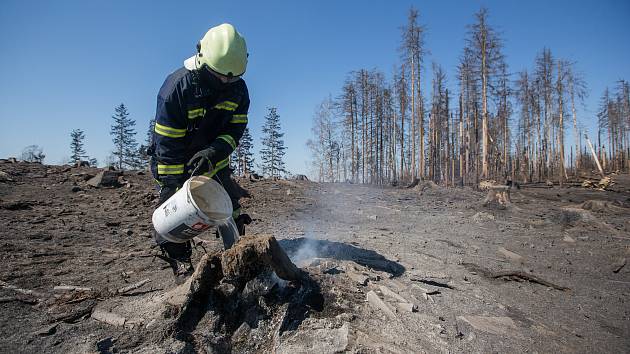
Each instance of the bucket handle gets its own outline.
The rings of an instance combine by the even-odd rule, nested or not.
[[[199,164],[197,164],[191,173],[191,177],[194,177],[195,176],[197,171],[201,166],[200,162]]]
[[[191,178],[195,176],[197,171],[201,166],[203,164],[197,164],[191,173]],[[218,181],[221,186],[225,189],[225,187],[222,182],[219,178],[215,179]]]

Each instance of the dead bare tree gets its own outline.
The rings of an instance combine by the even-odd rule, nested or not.
[[[598,155],[602,162],[603,169],[615,171],[628,169],[628,156],[630,152],[630,148],[628,143],[630,131],[630,86],[626,80],[618,80],[615,90],[612,94],[607,87],[600,101],[600,108],[598,114]],[[607,134],[608,151],[602,143],[603,134]]]
[[[351,73],[345,82],[342,91],[342,95],[340,99],[341,114],[344,118],[343,126],[350,141],[349,144],[345,144],[350,150],[350,173],[352,182],[356,183],[358,176],[358,156],[357,129],[358,125],[357,102],[357,95],[355,86],[352,77],[355,73]]]
[[[602,161],[603,169],[606,169],[606,162],[605,155],[602,148],[602,136],[608,129],[610,118],[610,112],[611,100],[609,90],[610,89],[606,88],[600,100],[600,108],[597,114],[598,121],[597,144],[597,152],[598,158]]]
[[[584,104],[584,101],[587,96],[587,88],[582,74],[576,70],[575,63],[568,63],[566,68],[567,82],[567,88],[570,99],[572,117],[574,141],[574,152],[575,150],[574,162],[576,175],[580,167],[581,156],[580,139],[581,135],[578,128],[578,122],[576,106],[576,100],[580,103]]]
[[[421,77],[422,64],[425,52],[424,43],[424,36],[425,28],[418,23],[419,13],[413,6],[409,11],[407,25],[402,28],[402,42],[401,49],[403,61],[410,72],[409,78],[410,82],[411,103],[410,104],[411,115],[410,119],[411,129],[410,135],[411,144],[410,148],[411,176],[413,178],[424,175],[424,101],[422,92]]]
[[[489,172],[488,160],[489,156],[489,118],[488,95],[488,88],[492,80],[494,80],[499,64],[503,62],[502,45],[502,41],[499,35],[488,23],[488,13],[487,9],[483,8],[475,14],[475,23],[469,26],[469,36],[467,39],[467,47],[472,54],[474,73],[477,77],[480,83],[482,116],[482,135],[481,158],[482,170],[481,174],[483,178],[489,178]]]
[[[404,162],[405,160],[405,123],[406,117],[408,96],[407,95],[407,86],[405,74],[405,68],[404,63],[401,67],[401,75],[399,79],[395,83],[395,87],[398,100],[398,107],[400,114],[400,129],[399,133],[400,147],[400,164],[399,175],[401,180],[404,180],[406,175]]]
[[[463,152],[464,156],[463,171],[461,174],[463,179],[463,183],[472,183],[477,184],[479,179],[479,161],[480,163],[479,148],[478,119],[478,109],[479,103],[478,86],[475,74],[475,60],[473,51],[466,47],[459,65],[460,95],[463,124],[462,140],[464,145]]]
[[[314,167],[318,174],[319,181],[335,182],[339,180],[338,168],[340,148],[339,147],[338,129],[336,127],[336,121],[334,104],[331,98],[329,97],[321,102],[317,108],[313,118],[313,123],[312,130],[314,139],[309,139],[307,146],[311,149],[314,158],[312,162]]]
[[[479,185],[482,179],[520,180],[524,182],[556,181],[562,184],[569,179],[567,160],[575,177],[579,171],[593,167],[594,160],[582,151],[580,126],[576,105],[586,97],[586,84],[572,62],[553,56],[550,49],[545,48],[535,56],[532,68],[520,72],[513,83],[502,50],[502,40],[498,32],[488,24],[488,11],[482,8],[476,15],[474,23],[470,26],[456,75],[459,92],[454,95],[447,89],[445,72],[437,62],[432,65],[432,90],[426,129],[424,119],[425,107],[422,89],[422,62],[427,51],[424,47],[424,27],[418,24],[419,13],[413,7],[402,30],[401,63],[396,65],[389,81],[381,71],[362,69],[351,72],[344,83],[341,94],[336,100],[328,99],[325,110],[319,109],[313,122],[315,139],[309,144],[313,147],[315,165],[321,180],[332,181],[350,180],[354,182],[378,184],[397,183],[426,177],[444,185]],[[630,103],[628,82],[621,79],[613,90],[604,92],[598,114],[597,156],[606,171],[628,168],[630,152]],[[572,116],[574,141],[568,153],[565,148],[565,128],[569,112]],[[515,102],[519,115],[512,121]]]
[[[536,57],[536,88],[539,92],[539,98],[542,99],[542,116],[543,120],[541,124],[543,129],[542,138],[540,145],[540,154],[542,159],[544,159],[544,163],[541,167],[543,170],[543,174],[546,179],[552,178],[553,172],[552,162],[553,158],[552,143],[553,145],[552,130],[553,129],[552,122],[553,116],[552,112],[553,106],[554,84],[553,75],[555,63],[555,59],[548,48],[544,48],[542,52]]]
[[[520,107],[520,116],[518,128],[519,134],[519,138],[516,153],[520,163],[518,164],[522,182],[528,182],[532,180],[534,172],[534,166],[533,162],[536,158],[537,154],[536,141],[534,134],[536,127],[536,122],[534,108],[534,103],[535,99],[532,90],[532,84],[527,70],[520,72],[516,85],[516,99]]]
[[[448,110],[448,96],[445,86],[446,76],[443,70],[437,63],[433,63],[432,97],[429,124],[429,178],[436,182],[441,182],[444,178],[443,174],[445,145],[444,137],[448,138],[448,131],[444,134],[448,124],[449,111]]]

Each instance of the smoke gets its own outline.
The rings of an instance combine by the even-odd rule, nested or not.
[[[275,272],[271,272],[271,282],[277,284],[280,288],[284,289],[286,286],[288,282],[288,281],[285,280],[278,277]]]
[[[299,239],[299,244],[297,250],[291,253],[290,258],[298,267],[302,267],[308,265],[308,262],[313,259],[323,257],[328,254],[328,245],[321,241],[307,236]]]
[[[304,238],[300,248],[291,255],[291,260],[298,266],[302,266],[306,261],[317,257],[318,252],[317,251],[317,244],[313,239],[309,238]]]
[[[340,229],[333,227],[339,224],[333,221],[338,221],[339,213],[336,211],[346,208],[347,200],[349,196],[340,192],[337,188],[332,185],[325,185],[334,187],[330,190],[326,189],[316,185],[316,202],[310,204],[309,212],[300,215],[297,220],[302,226],[304,237],[291,240],[298,244],[292,243],[290,258],[298,267],[303,267],[308,265],[310,260],[317,258],[325,258],[334,253],[329,242],[338,240]],[[329,226],[324,220],[333,222]]]

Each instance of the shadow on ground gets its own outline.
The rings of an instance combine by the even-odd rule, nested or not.
[[[396,262],[389,260],[380,254],[374,251],[361,248],[341,242],[314,239],[302,237],[302,238],[278,240],[279,243],[289,255],[292,261],[296,263],[300,263],[300,261],[316,257],[352,261],[363,266],[388,273],[395,277],[402,275],[406,271],[405,267]]]

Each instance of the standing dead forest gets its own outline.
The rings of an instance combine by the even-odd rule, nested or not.
[[[381,70],[359,69],[348,74],[339,96],[326,98],[316,110],[313,121],[313,138],[307,143],[313,153],[314,172],[320,181],[383,184],[407,183],[422,179],[448,186],[477,185],[481,180],[514,181],[521,183],[578,183],[587,176],[629,171],[630,139],[630,87],[628,81],[619,80],[603,93],[596,117],[578,116],[578,109],[590,92],[577,63],[569,58],[556,58],[551,48],[542,48],[528,69],[517,72],[511,71],[503,51],[504,37],[491,23],[488,11],[483,8],[477,12],[465,35],[465,45],[461,52],[455,77],[448,78],[445,70],[438,62],[431,63],[431,78],[426,75],[428,52],[425,42],[426,29],[417,10],[411,7],[400,37],[399,60],[389,80]],[[584,123],[597,119],[597,132],[589,132]],[[457,84],[456,93],[447,88],[447,80]],[[430,82],[431,92],[424,92],[425,82]],[[566,139],[568,130],[573,139]]]

